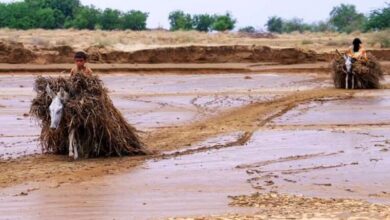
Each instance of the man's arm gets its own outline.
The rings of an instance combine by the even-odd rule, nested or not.
[[[75,74],[76,72],[76,68],[74,67],[70,70],[70,74],[71,76]]]
[[[86,71],[85,72],[86,74],[91,76],[93,73],[92,69],[88,67],[86,67]]]

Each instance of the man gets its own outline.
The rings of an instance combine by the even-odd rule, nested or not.
[[[346,54],[351,57],[359,61],[360,60],[366,61],[368,60],[366,51],[363,47],[362,45],[362,41],[358,38],[355,38],[352,43],[352,45],[350,49],[348,50]]]
[[[77,73],[81,73],[87,76],[91,76],[93,72],[92,71],[89,67],[86,66],[87,58],[87,54],[84,52],[80,51],[75,53],[74,59],[76,66],[71,69],[70,73],[73,75]]]

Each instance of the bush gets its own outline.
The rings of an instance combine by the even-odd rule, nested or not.
[[[74,19],[65,25],[67,27],[73,27],[79,29],[86,29],[93,30],[99,22],[99,19],[101,15],[101,11],[97,9],[96,9],[92,6],[90,7],[86,6],[88,7],[83,7],[78,10]]]
[[[269,18],[266,24],[267,28],[268,31],[271,32],[278,33],[282,33],[283,23],[283,22],[282,18],[276,16],[272,16],[274,17]]]
[[[137,30],[137,31],[146,29],[146,22],[148,17],[148,13],[146,13],[139,11],[132,10],[132,11],[125,13],[122,18],[122,23],[121,27],[122,29],[126,29]]]
[[[303,20],[298,18],[293,18],[293,19],[283,22],[282,31],[282,32],[289,33],[296,31],[301,33],[307,30],[310,30],[310,26],[304,23],[303,24]]]
[[[234,29],[236,21],[229,12],[224,15],[218,16],[216,14],[215,19],[215,20],[212,26],[213,30],[219,31],[223,31],[230,30]]]
[[[256,29],[252,26],[248,26],[246,27],[241,28],[240,27],[239,32],[244,33],[255,33],[256,31]]]
[[[206,32],[211,31],[213,23],[215,22],[215,17],[207,14],[200,14],[198,15],[194,15],[192,21],[195,30],[202,31]]]
[[[178,10],[170,13],[168,18],[170,22],[170,26],[171,26],[170,30],[174,31],[181,30],[192,30],[193,28],[192,23],[193,25],[192,19],[190,14],[186,14],[182,11]]]
[[[103,30],[110,30],[119,29],[121,25],[120,24],[121,20],[120,19],[121,12],[119,10],[115,10],[107,8],[107,9],[104,10],[100,18],[100,22],[99,22],[102,27]]]

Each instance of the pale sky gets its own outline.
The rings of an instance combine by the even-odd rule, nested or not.
[[[264,25],[269,17],[276,15],[288,19],[295,17],[303,18],[305,22],[313,22],[327,19],[332,8],[342,3],[347,4],[352,4],[356,5],[358,11],[366,14],[375,9],[385,7],[388,0],[81,0],[82,4],[87,5],[92,4],[99,8],[103,9],[108,7],[124,11],[133,10],[140,10],[145,12],[149,12],[148,24],[148,28],[154,28],[161,26],[165,28],[169,28],[168,15],[171,11],[179,9],[191,14],[207,13],[212,14],[222,14],[228,11],[232,13],[237,20],[236,27],[251,26],[265,29]],[[0,2],[12,2],[12,0],[0,0]]]

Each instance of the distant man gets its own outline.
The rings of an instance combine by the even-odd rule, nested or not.
[[[85,52],[79,51],[80,52],[76,52],[74,56],[74,60],[76,65],[71,70],[70,72],[72,76],[73,75],[77,73],[81,73],[87,76],[91,76],[93,72],[92,71],[86,64],[87,60],[87,55]]]
[[[351,57],[355,59],[355,60],[366,61],[368,60],[366,51],[363,47],[362,45],[362,41],[358,38],[355,38],[352,43],[352,45],[349,50],[348,50],[346,54]]]

